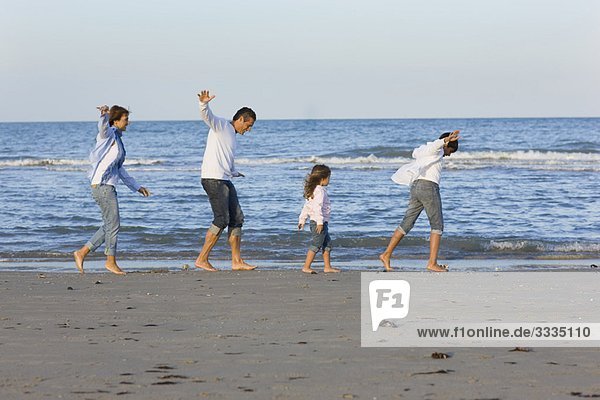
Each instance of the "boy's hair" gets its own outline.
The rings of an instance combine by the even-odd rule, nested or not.
[[[119,120],[121,119],[123,115],[129,115],[129,110],[128,110],[123,107],[116,105],[114,105],[110,108],[109,113],[109,126],[113,126],[114,122]]]
[[[313,197],[314,191],[317,185],[319,185],[322,179],[328,178],[331,174],[330,168],[325,165],[319,164],[321,165],[316,165],[312,168],[311,173],[306,176],[304,187],[304,198],[309,199]]]
[[[448,142],[447,145],[447,147],[454,150],[454,152],[458,150],[458,140],[456,141]],[[449,136],[452,132],[445,132],[438,138],[441,139],[442,139]]]
[[[255,121],[256,121],[256,115],[254,111],[251,108],[247,107],[243,107],[237,111],[233,117],[233,121],[237,120],[241,117],[243,117],[244,121],[247,121],[249,117]]]

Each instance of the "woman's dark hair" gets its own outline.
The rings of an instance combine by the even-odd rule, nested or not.
[[[458,140],[450,142],[447,143],[447,147],[454,150],[454,152],[458,150]],[[445,132],[438,138],[441,139],[448,137],[452,132]]]
[[[247,107],[243,107],[237,111],[233,117],[233,121],[237,120],[241,117],[243,117],[244,121],[247,121],[249,117],[255,121],[256,121],[256,115],[254,111],[251,108]]]
[[[109,113],[109,126],[113,126],[114,122],[119,120],[121,119],[123,115],[129,115],[129,110],[128,110],[123,107],[116,105],[114,105],[110,108]]]
[[[322,165],[315,165],[312,169],[310,174],[306,176],[304,187],[304,198],[308,199],[312,198],[316,186],[320,184],[321,180],[327,178],[331,175],[331,171],[329,167]]]

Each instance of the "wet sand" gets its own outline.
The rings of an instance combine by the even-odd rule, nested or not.
[[[293,271],[219,272],[188,271],[172,273],[131,273],[124,277],[107,274],[26,273],[6,272],[0,274],[0,399],[189,399],[193,398],[322,399],[566,399],[600,397],[600,350],[595,348],[534,348],[526,353],[506,348],[360,348],[360,272],[309,276]],[[432,359],[433,352],[447,353],[450,358]]]

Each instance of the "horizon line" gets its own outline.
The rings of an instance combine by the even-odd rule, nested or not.
[[[358,121],[381,120],[450,120],[473,119],[599,119],[600,116],[540,116],[520,116],[518,117],[392,117],[370,118],[341,118],[337,117],[331,118],[267,118],[265,119],[257,118],[257,121]],[[16,120],[12,121],[0,121],[0,123],[68,123],[91,122],[97,120],[35,120],[29,121]],[[197,119],[143,119],[137,120],[135,118],[132,122],[190,122],[199,121],[203,121],[199,118]]]

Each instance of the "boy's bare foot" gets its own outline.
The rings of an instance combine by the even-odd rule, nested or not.
[[[106,269],[115,274],[120,275],[125,275],[126,273],[125,271],[121,270],[121,269],[118,265],[114,264],[115,265],[105,265]]]
[[[194,265],[198,268],[203,269],[207,271],[214,272],[219,270],[215,268],[214,268],[210,262],[208,261],[200,261],[196,260]]]
[[[342,271],[339,269],[334,268],[330,267],[331,268],[326,268],[324,269],[324,273],[338,273]]]
[[[303,273],[308,274],[317,274],[317,271],[314,270],[310,268],[308,269],[304,269],[303,267],[302,271]]]
[[[84,258],[79,253],[79,251],[75,251],[73,254],[76,266],[80,273],[83,274],[84,272],[83,266]]]
[[[434,272],[448,272],[448,267],[445,265],[441,265],[438,264],[434,265],[428,265],[426,269]]]
[[[382,253],[379,257],[380,260],[383,264],[386,271],[387,272],[389,272],[393,270],[391,266],[391,256],[387,255],[386,253]]]
[[[256,269],[258,267],[249,264],[242,260],[241,263],[232,263],[232,270],[239,271],[248,271]]]

